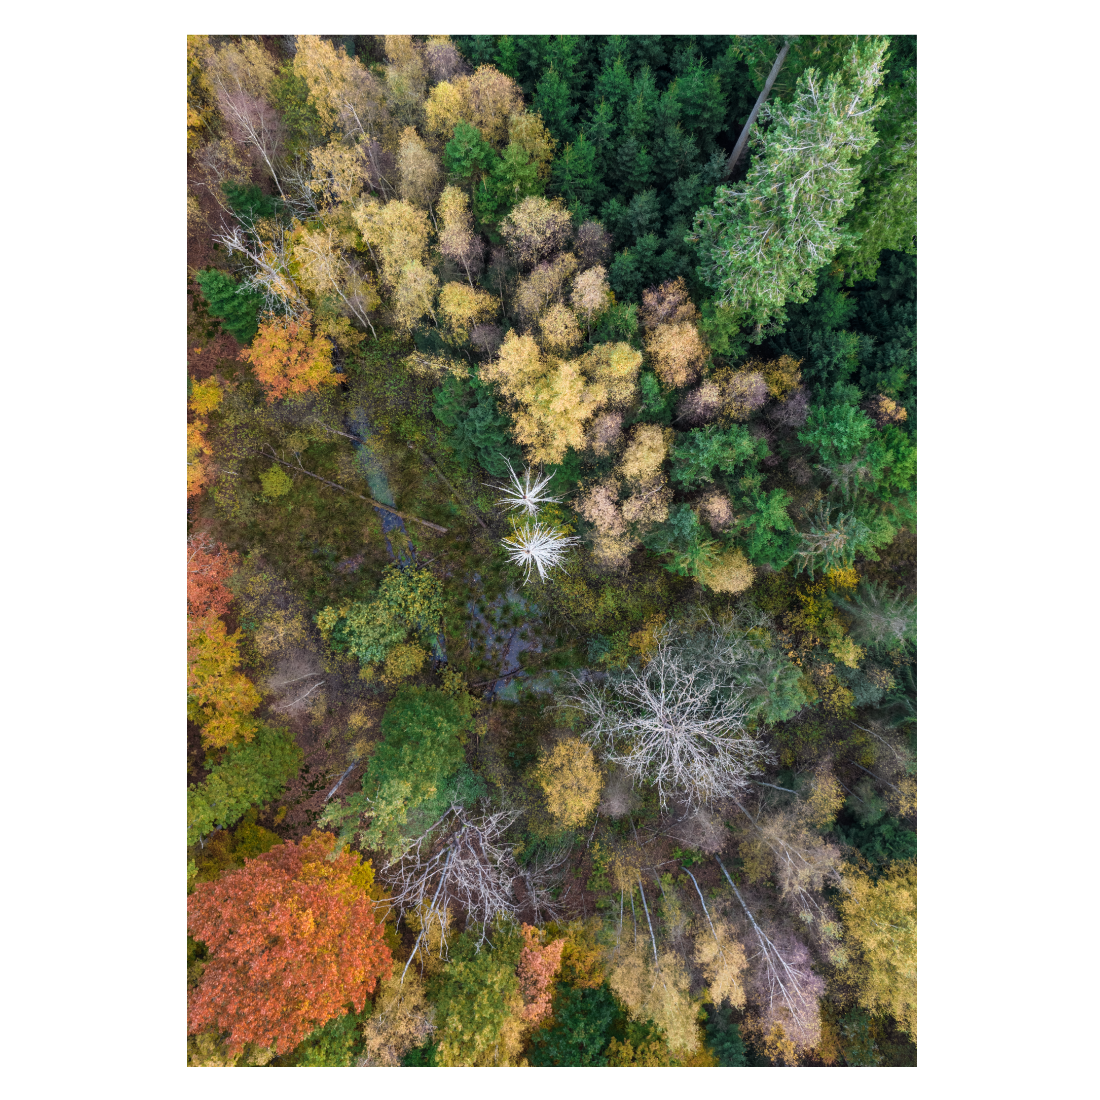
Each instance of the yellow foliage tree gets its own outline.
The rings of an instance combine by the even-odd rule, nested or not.
[[[469,329],[477,323],[491,319],[496,313],[497,301],[491,294],[458,282],[448,282],[440,291],[438,304],[439,314],[449,336],[455,343],[462,344],[468,342]]]
[[[537,780],[545,795],[550,813],[566,828],[578,827],[588,821],[599,800],[602,781],[591,747],[578,738],[572,737],[558,742],[550,752],[541,757],[536,773]]]
[[[250,716],[260,704],[261,697],[251,681],[238,670],[241,660],[238,648],[241,631],[228,636],[225,623],[212,611],[202,618],[188,625],[188,716],[202,726],[202,740],[207,747],[220,748],[236,741],[251,741],[259,724]]]
[[[732,548],[719,554],[713,559],[703,564],[699,570],[698,579],[715,592],[732,595],[745,591],[752,586],[755,576],[755,569],[741,550],[736,548]]]
[[[660,324],[647,336],[646,349],[653,362],[655,371],[664,385],[670,388],[679,388],[694,382],[706,360],[706,348],[695,325],[687,321]]]
[[[438,159],[427,147],[413,127],[407,127],[402,133],[397,155],[398,183],[398,192],[401,199],[421,209],[428,209],[437,197],[442,174]]]
[[[842,879],[844,894],[838,905],[851,955],[846,969],[857,984],[859,1004],[872,1013],[889,1013],[913,1040],[917,1042],[917,870],[915,861],[893,864],[874,882],[863,872],[853,866],[845,866]]]

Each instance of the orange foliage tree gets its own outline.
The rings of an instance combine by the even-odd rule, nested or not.
[[[338,379],[332,372],[331,346],[324,336],[312,334],[311,315],[307,310],[296,318],[270,317],[261,324],[251,346],[241,351],[240,358],[250,363],[256,377],[264,388],[269,402],[291,395],[315,391],[321,385],[337,383]]]
[[[246,1043],[276,1047],[281,1054],[293,1049],[312,1030],[341,1015],[348,1004],[361,1013],[378,980],[391,976],[392,958],[368,895],[373,882],[373,867],[346,848],[332,860],[333,834],[313,832],[299,843],[280,844],[214,883],[199,883],[188,900],[188,933],[206,946],[209,957],[199,983],[188,998],[188,1031],[192,1034],[215,1028],[228,1035],[228,1053],[241,1053]]]
[[[233,597],[223,583],[234,573],[239,561],[239,555],[226,549],[222,543],[214,543],[200,535],[194,535],[188,538],[187,577],[187,603],[189,620],[197,620],[209,613],[222,616],[228,609]]]
[[[536,1025],[551,1013],[551,984],[560,967],[565,940],[558,938],[543,948],[539,944],[540,934],[537,928],[523,923],[522,930],[525,942],[516,971],[524,1001],[522,1016],[527,1024]]]
[[[214,612],[208,612],[204,617],[188,622],[188,717],[202,725],[202,742],[209,748],[221,748],[235,741],[251,741],[259,723],[249,717],[261,703],[260,695],[249,679],[237,670],[241,662],[238,647],[241,631],[228,635],[225,624]]]

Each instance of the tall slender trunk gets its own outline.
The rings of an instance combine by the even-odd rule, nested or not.
[[[782,67],[790,47],[790,41],[785,41],[777,56],[765,83],[744,126],[727,163],[723,178],[728,179],[734,170],[746,147],[750,131],[760,110],[767,99],[773,85]]]

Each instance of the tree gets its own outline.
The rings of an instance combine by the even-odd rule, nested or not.
[[[805,945],[787,932],[761,926],[723,864],[718,860],[719,865],[728,881],[751,928],[751,937],[758,949],[753,954],[751,961],[749,997],[755,1010],[746,1022],[759,1040],[790,1064],[796,1063],[798,1051],[815,1047],[820,1035],[819,999],[825,991],[825,983],[812,969],[810,955]]]
[[[773,101],[768,110],[772,122],[762,139],[757,130],[754,142],[759,149],[743,187],[718,187],[713,205],[697,212],[690,240],[698,246],[703,262],[698,269],[699,277],[718,294],[718,300],[738,323],[761,325],[782,317],[786,301],[805,302],[813,291],[816,275],[847,239],[839,224],[854,205],[859,194],[858,160],[876,141],[873,123],[878,106],[873,97],[882,79],[883,57],[889,40],[869,39],[854,43],[841,73],[823,78],[811,68],[799,77],[797,97],[788,107]]]
[[[540,945],[539,929],[523,923],[521,929],[525,941],[516,970],[520,992],[524,1001],[522,1016],[528,1026],[539,1024],[551,1013],[551,985],[560,968],[562,952],[566,941],[561,937],[544,946]]]
[[[770,755],[763,742],[744,730],[745,709],[729,672],[737,663],[737,648],[715,628],[689,637],[667,628],[645,667],[609,673],[607,688],[598,689],[576,680],[579,691],[570,699],[592,723],[583,736],[603,747],[606,760],[620,765],[635,782],[653,783],[663,808],[674,792],[682,793],[693,806],[736,795],[748,786],[748,776],[760,770]]]
[[[380,305],[379,287],[373,274],[363,272],[358,261],[351,255],[355,231],[345,222],[336,225],[335,218],[332,223],[317,225],[313,228],[299,227],[294,234],[294,256],[299,283],[304,289],[316,295],[321,303],[331,298],[338,311],[375,333],[370,314]]]
[[[917,873],[915,861],[893,864],[876,882],[854,867],[845,866],[843,877],[843,893],[838,904],[851,954],[846,968],[857,984],[859,1004],[872,1013],[889,1012],[913,1041],[917,1040],[916,990],[917,986]]]
[[[331,346],[326,339],[312,333],[310,312],[306,311],[298,318],[272,317],[261,324],[251,347],[242,350],[239,357],[250,364],[256,377],[264,388],[268,402],[289,396],[314,392],[321,386],[334,384],[339,381],[332,373]]]
[[[835,264],[845,271],[847,285],[875,277],[883,250],[914,253],[917,224],[917,69],[905,68],[897,80],[887,79],[884,91],[884,104],[875,121],[877,144],[861,161],[862,196],[846,221],[845,226],[854,241],[840,249]]]
[[[437,931],[438,949],[442,954],[451,911],[461,908],[480,928],[480,944],[488,939],[491,924],[497,917],[517,918],[520,909],[512,885],[521,874],[512,849],[503,839],[504,832],[517,818],[517,811],[503,811],[492,814],[470,815],[456,802],[383,868],[383,876],[391,887],[392,902],[399,915],[415,914],[420,929],[405,970],[419,951],[421,940]],[[538,893],[542,885],[527,877],[529,895]]]
[[[235,141],[251,150],[257,160],[267,168],[282,197],[286,198],[281,184],[279,167],[285,130],[281,114],[271,106],[271,101],[276,75],[275,64],[270,54],[254,39],[242,39],[241,44],[228,43],[217,50],[207,49],[204,66],[210,83],[215,92],[221,112]]]
[[[604,1053],[620,1010],[607,986],[602,984],[592,989],[558,983],[553,1000],[553,1024],[536,1032],[532,1039],[530,1061],[533,1066],[607,1066],[607,1060]]]
[[[414,128],[408,126],[402,134],[397,159],[399,178],[398,191],[401,199],[421,209],[429,209],[436,201],[442,176],[439,160],[427,147]]]
[[[628,946],[624,939],[609,971],[609,985],[616,996],[626,1007],[635,1022],[653,1020],[667,1036],[668,1047],[673,1054],[689,1054],[698,1048],[700,1039],[697,1021],[699,1003],[690,996],[690,976],[678,953],[672,950],[662,951],[656,959],[644,939]]]
[[[398,972],[381,981],[372,1013],[364,1027],[364,1054],[358,1065],[363,1066],[399,1066],[410,1050],[423,1044],[434,1031],[434,1007],[427,1001],[425,987],[416,970],[406,973],[403,982]]]
[[[456,937],[447,962],[438,978],[431,983],[438,1023],[435,1039],[438,1063],[443,1066],[514,1065],[518,1061],[523,1003],[515,970],[523,941],[514,930],[501,925],[493,933],[493,950],[484,950],[478,938],[467,933]]]
[[[902,591],[891,592],[883,585],[870,581],[861,581],[857,591],[846,599],[835,595],[831,597],[838,608],[852,618],[851,636],[860,644],[882,651],[908,643],[916,644],[916,601],[905,596]]]
[[[298,843],[282,843],[214,883],[199,883],[188,900],[188,933],[206,945],[209,957],[198,987],[188,999],[188,1029],[193,1034],[211,1026],[229,1033],[229,1051],[239,1051],[249,1042],[289,1051],[312,1031],[340,1014],[348,1004],[361,1013],[378,980],[389,975],[393,961],[367,893],[374,879],[371,865],[348,851],[334,853],[334,837],[316,831]]]
[[[426,646],[433,646],[443,608],[443,593],[439,580],[426,568],[386,566],[376,593],[370,600],[326,607],[317,616],[318,627],[335,651],[354,655],[364,665],[383,660],[390,649],[406,639],[410,632],[416,632]]]
[[[567,738],[557,743],[551,751],[541,757],[536,774],[537,781],[545,794],[549,811],[565,829],[580,827],[589,819],[599,800],[602,780],[590,747],[577,738]]]
[[[714,482],[716,470],[728,480],[736,479],[744,466],[758,462],[768,455],[767,443],[752,434],[747,426],[734,424],[723,430],[713,425],[687,432],[679,438],[673,450],[670,474],[672,481],[686,488]]]
[[[520,268],[527,270],[561,250],[567,243],[572,235],[572,217],[560,204],[537,196],[529,196],[513,208],[501,224],[500,231]]]
[[[264,304],[263,295],[245,286],[241,286],[233,277],[223,272],[211,269],[198,271],[195,277],[211,314],[221,320],[223,329],[231,335],[241,344],[246,344],[256,335],[259,326],[258,315]]]
[[[410,813],[420,810],[419,821],[429,814],[434,816],[446,810],[447,782],[456,772],[464,759],[463,745],[470,726],[469,706],[438,689],[403,685],[384,714],[381,724],[382,737],[363,776],[361,792],[348,799],[345,805],[330,803],[322,819],[325,824],[342,823],[341,839],[350,838],[364,813],[372,818],[369,826],[356,832],[363,844],[393,853],[402,851],[409,842],[405,835]]]
[[[211,446],[205,434],[210,425],[203,415],[193,415],[189,420],[186,433],[187,487],[186,493],[189,498],[198,494],[212,477],[213,471],[212,464],[207,456],[211,453]],[[200,413],[194,397],[189,402],[189,411],[193,414]],[[215,381],[213,388],[216,392],[217,401],[207,408],[216,407],[221,395],[221,390]]]
[[[249,717],[260,704],[261,698],[251,681],[237,670],[242,662],[237,646],[242,635],[240,629],[230,636],[223,621],[211,611],[188,625],[188,717],[201,724],[204,745],[220,749],[237,740],[250,741],[258,727],[257,721]]]
[[[484,245],[480,237],[474,232],[466,195],[456,187],[446,186],[439,199],[437,209],[443,223],[439,236],[439,247],[443,255],[461,264],[473,289],[473,276],[480,272],[483,258]]]
[[[304,756],[288,731],[259,725],[251,742],[231,744],[219,762],[215,763],[203,783],[190,786],[187,793],[188,845],[194,844],[215,829],[226,828],[236,823],[252,805],[261,805],[281,796],[286,784],[298,771]]]
[[[223,615],[229,608],[233,596],[224,584],[234,573],[240,562],[239,555],[228,550],[223,544],[196,534],[188,537],[187,550],[187,607],[189,619],[198,620],[209,614]]]
[[[436,393],[433,406],[434,416],[450,429],[449,439],[459,458],[467,467],[478,465],[493,477],[507,476],[509,461],[520,460],[520,453],[512,442],[508,430],[511,421],[498,411],[494,390],[474,376],[462,380],[448,373]]]

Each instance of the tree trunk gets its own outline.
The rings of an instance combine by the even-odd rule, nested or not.
[[[274,460],[292,470],[303,473],[332,487],[350,494],[366,502],[375,507],[395,515],[404,520],[415,522],[428,527],[442,534],[448,533],[449,529],[411,515],[400,512],[393,508],[341,486],[306,470],[301,466],[288,463],[272,454]]]
[[[765,83],[744,126],[727,163],[723,178],[728,179],[731,175],[746,147],[749,134],[759,112],[765,102],[780,71],[790,47],[790,41],[785,41],[777,56]]]

